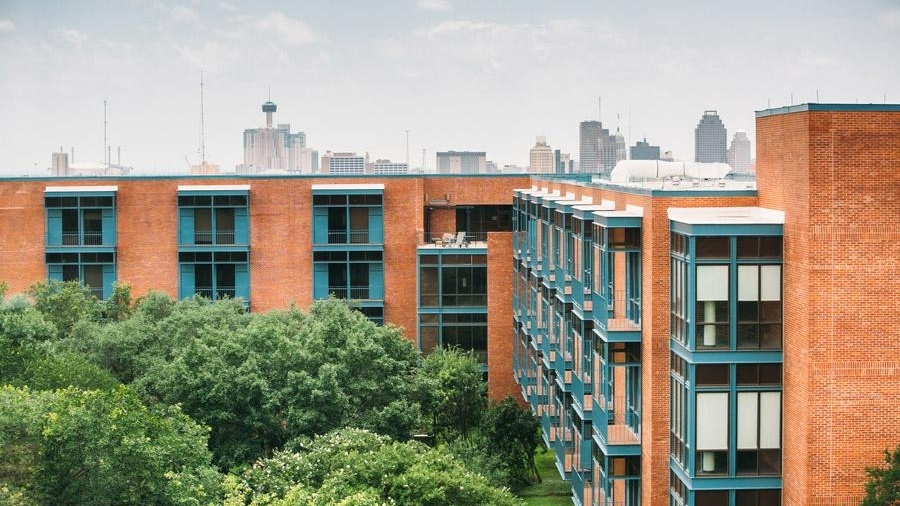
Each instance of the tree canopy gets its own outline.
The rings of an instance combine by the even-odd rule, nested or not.
[[[225,505],[282,506],[314,505],[319,506],[358,505],[437,506],[516,505],[521,503],[507,490],[495,488],[483,477],[469,470],[442,448],[430,448],[415,441],[401,442],[360,429],[342,429],[323,436],[294,443],[296,449],[278,452],[270,458],[259,461],[239,478],[229,480]]]
[[[865,486],[866,495],[860,506],[895,506],[900,504],[900,444],[893,451],[885,450],[885,466],[870,467],[866,468],[868,479]]]

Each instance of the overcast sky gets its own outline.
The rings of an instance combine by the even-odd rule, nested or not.
[[[109,145],[122,147],[122,162],[141,171],[182,171],[199,160],[200,128],[199,76],[205,70],[206,158],[229,170],[242,160],[242,130],[264,125],[260,106],[269,92],[279,107],[274,119],[307,133],[308,145],[319,150],[370,152],[370,157],[406,161],[406,130],[410,130],[410,165],[420,166],[424,148],[431,168],[436,150],[484,150],[496,163],[526,165],[536,135],[546,135],[550,146],[578,156],[578,122],[596,118],[601,95],[603,126],[620,127],[630,143],[642,137],[683,159],[693,158],[693,130],[704,109],[717,109],[731,136],[736,129],[746,129],[754,141],[754,110],[810,101],[831,102],[900,102],[900,0],[617,1],[447,0],[146,0],[90,1],[0,0],[0,175],[47,171],[52,150],[75,147],[75,162],[103,160],[103,99],[108,100]]]

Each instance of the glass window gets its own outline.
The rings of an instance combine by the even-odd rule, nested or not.
[[[729,258],[730,254],[729,237],[695,237],[696,258]]]
[[[729,366],[726,364],[704,364],[695,366],[696,376],[696,383],[698,386],[723,385],[728,385],[730,376],[729,371]]]
[[[729,305],[729,265],[699,265],[696,269],[696,296],[697,300],[696,311],[697,330],[696,335],[696,344],[698,348],[707,347],[729,347],[729,329],[728,325]]]
[[[729,491],[696,491],[694,494],[694,506],[729,506]]]

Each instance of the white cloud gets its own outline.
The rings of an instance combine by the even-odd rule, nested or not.
[[[10,33],[16,31],[16,26],[11,20],[7,19],[0,19],[0,33]]]
[[[889,28],[889,29],[900,30],[900,8],[893,8],[883,12],[877,16],[877,22],[883,26]]]
[[[80,47],[88,37],[87,34],[74,29],[60,29],[55,32],[56,35],[68,44],[76,47]]]
[[[315,34],[309,25],[304,21],[300,19],[290,17],[279,11],[274,11],[254,23],[255,28],[273,37],[280,42],[289,45],[303,45],[311,43],[316,40]]]
[[[234,5],[228,2],[220,0],[217,4],[220,8],[229,12],[235,13],[239,11],[239,9]]]
[[[447,11],[452,9],[452,6],[448,0],[417,0],[417,8],[421,10],[438,11]]]

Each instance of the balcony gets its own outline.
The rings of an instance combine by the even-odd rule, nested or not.
[[[328,232],[328,244],[370,244],[370,234],[368,229],[330,229]]]
[[[103,245],[103,241],[102,232],[85,232],[79,233],[62,233],[62,245],[67,246],[98,246]]]
[[[211,300],[217,300],[225,298],[236,298],[236,287],[232,286],[220,286],[215,288],[209,287],[196,287],[195,290],[196,294]]]
[[[594,434],[610,445],[636,445],[641,443],[640,434],[632,428],[640,426],[640,416],[636,411],[627,405],[626,396],[607,397],[599,394],[594,401],[599,409],[594,412],[601,414],[606,413],[608,420],[607,425],[601,424],[598,419],[593,429]]]
[[[360,300],[365,300],[370,298],[370,287],[361,287],[333,286],[329,286],[328,290],[329,294],[339,299]]]
[[[207,230],[196,230],[194,233],[194,244],[199,245],[214,245],[218,244],[225,245],[231,245],[235,244],[235,235],[234,231],[223,231],[223,232]]]
[[[435,232],[427,234],[420,232],[417,235],[417,241],[420,248],[447,248],[451,247],[470,248],[487,248],[487,232]]]

